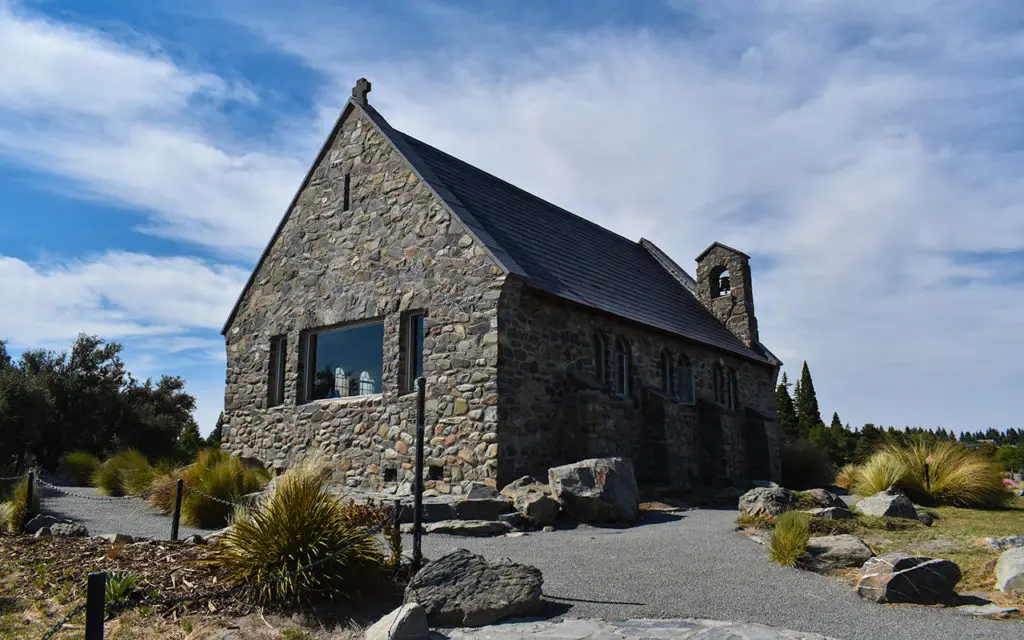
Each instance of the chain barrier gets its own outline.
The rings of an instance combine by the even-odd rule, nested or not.
[[[145,500],[154,495],[168,492],[174,490],[173,486],[151,491],[125,496],[93,496],[77,493],[37,478],[36,481],[40,486],[50,489],[67,496],[88,500],[104,502],[116,502],[130,500]]]
[[[185,484],[183,487],[188,491],[213,501],[227,506],[247,508],[247,505],[230,501],[231,500],[222,499],[209,494]]]
[[[0,482],[4,482],[17,481],[27,478],[29,474],[26,473],[21,475],[15,476],[4,477],[0,477]]]
[[[49,640],[74,618],[83,612],[86,608],[86,604],[82,603],[73,609],[62,619],[52,627],[42,636],[41,640]]]

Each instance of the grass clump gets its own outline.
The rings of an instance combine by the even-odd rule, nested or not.
[[[217,547],[211,560],[223,569],[232,583],[253,585],[254,596],[262,602],[302,602],[314,599],[352,596],[382,576],[384,559],[377,547],[371,528],[353,524],[342,503],[327,490],[327,477],[322,468],[305,464],[292,470],[280,477],[274,490],[249,511],[238,511],[233,525]],[[297,572],[301,567],[309,567],[306,571]]]
[[[781,452],[782,474],[782,485],[790,489],[799,490],[826,487],[830,485],[833,479],[833,465],[829,456],[825,450],[804,441],[800,441],[783,445]]]
[[[20,532],[27,519],[33,514],[40,513],[39,491],[34,491],[31,506],[29,502],[29,488],[28,479],[26,478],[20,481],[10,490],[6,500],[0,503],[0,530],[5,530],[12,534]]]
[[[911,499],[919,504],[990,508],[1005,507],[1013,496],[1003,482],[1002,470],[998,462],[981,452],[968,449],[957,442],[916,440],[904,445],[889,443],[883,446],[859,470],[853,489],[858,495],[869,496],[892,486],[905,492]],[[929,461],[929,481],[926,482],[924,467]]]
[[[65,454],[60,461],[58,469],[59,474],[78,486],[86,486],[90,484],[90,480],[101,464],[99,457],[90,453],[81,451],[76,451]]]
[[[143,581],[142,577],[132,573],[115,571],[108,574],[105,585],[105,602],[108,604],[121,604],[129,600],[137,588]]]
[[[810,536],[810,529],[811,515],[797,511],[788,511],[775,518],[775,525],[767,545],[767,553],[769,560],[783,566],[796,566],[805,552]]]
[[[91,482],[102,494],[110,496],[121,496],[140,492],[140,486],[143,491],[153,476],[153,470],[145,456],[134,449],[127,449],[119,452],[101,464],[92,475]]]
[[[856,464],[847,464],[840,468],[835,477],[834,484],[839,487],[845,489],[850,490],[858,480],[859,468]]]

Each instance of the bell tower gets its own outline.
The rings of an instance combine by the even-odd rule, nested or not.
[[[715,241],[696,258],[697,297],[707,309],[748,347],[758,343],[758,331],[753,302],[749,256],[742,252]]]

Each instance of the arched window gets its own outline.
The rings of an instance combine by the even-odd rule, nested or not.
[[[675,398],[678,394],[678,390],[676,386],[676,376],[675,365],[670,354],[667,350],[663,350],[660,357],[659,368],[662,394],[667,398]]]
[[[735,370],[731,368],[725,369],[716,364],[713,371],[714,378],[715,394],[716,402],[731,410],[737,408],[738,404],[738,385]]]
[[[602,382],[607,382],[607,352],[606,341],[603,335],[599,332],[594,332],[593,337],[593,342],[594,372],[597,379]]]
[[[695,384],[693,367],[686,355],[680,357],[677,378],[678,389],[676,395],[677,399],[684,404],[689,404],[691,405],[695,403]]]
[[[728,269],[724,266],[720,266],[715,268],[710,272],[709,277],[710,294],[712,299],[730,294],[731,289]]]
[[[631,352],[629,346],[622,338],[617,338],[615,344],[614,370],[613,374],[615,384],[614,389],[617,394],[624,396],[629,396],[631,389]]]

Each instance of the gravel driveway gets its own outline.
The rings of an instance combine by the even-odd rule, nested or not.
[[[430,559],[459,546],[492,558],[504,556],[542,569],[546,597],[572,606],[566,616],[612,620],[643,618],[696,618],[757,623],[851,640],[955,639],[974,638],[990,640],[1024,638],[1024,622],[1005,622],[968,619],[946,610],[879,605],[862,600],[849,587],[833,578],[774,565],[765,560],[763,547],[733,531],[737,511],[700,509],[665,517],[663,522],[622,530],[581,527],[574,530],[530,534],[519,538],[459,538],[435,534],[423,538],[423,553]]]
[[[93,487],[60,487],[66,491],[78,495],[72,496],[47,487],[40,487],[41,504],[43,512],[59,517],[65,517],[84,525],[91,535],[110,533],[120,533],[166,540],[170,538],[171,518],[152,509],[146,502],[136,499],[123,499],[113,500],[104,498]],[[209,531],[180,526],[179,539],[196,533],[201,534]]]

